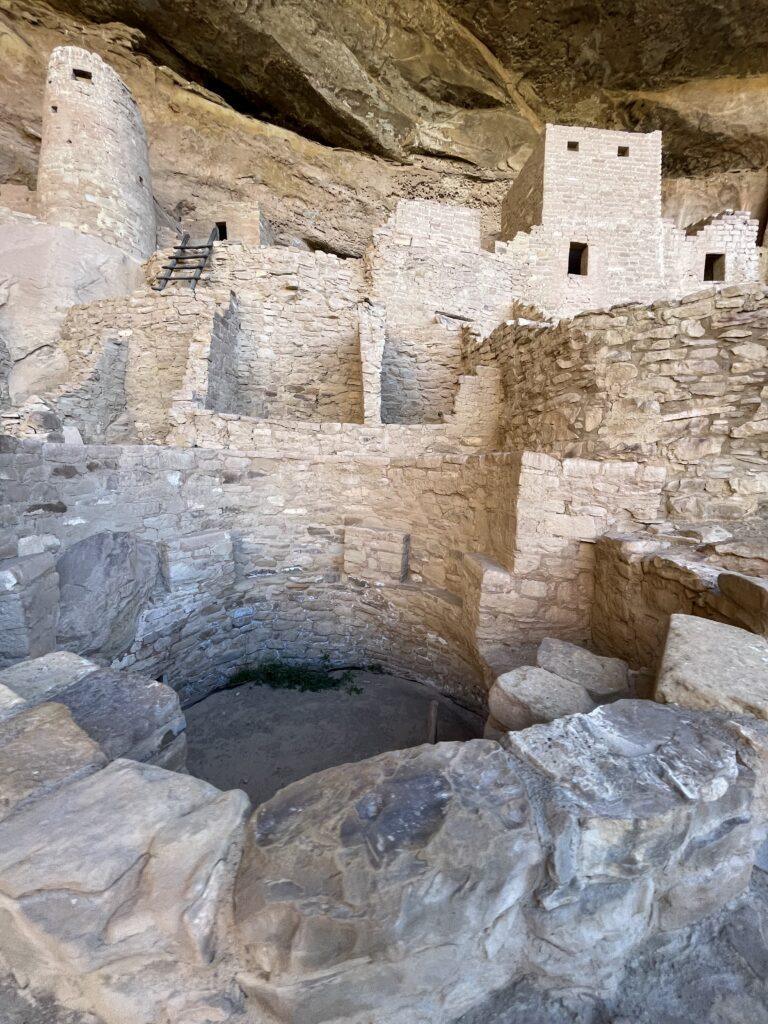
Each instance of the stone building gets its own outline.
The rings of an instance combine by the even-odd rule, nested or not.
[[[662,217],[661,190],[662,132],[642,134],[548,124],[537,146],[502,203],[500,252],[516,267],[512,285],[519,298],[554,316],[569,316],[588,309],[599,309],[623,302],[649,302],[662,297],[679,297],[707,281],[729,283],[759,280],[758,222],[747,213],[729,211],[689,234]]]
[[[761,994],[742,1000],[767,961],[747,886],[768,828],[768,549],[768,289],[756,281],[755,221],[731,212],[683,232],[660,217],[660,137],[551,126],[503,205],[503,242],[483,249],[478,211],[426,201],[399,202],[359,260],[273,244],[259,211],[221,207],[219,235],[194,290],[183,280],[152,289],[169,253],[158,249],[142,123],[124,87],[98,58],[71,47],[52,56],[38,196],[2,192],[17,208],[0,210],[0,377],[11,367],[0,425],[0,959],[21,989],[108,1024],[136,1021],[302,1024],[450,1024],[483,1019],[489,994],[537,989],[559,1004],[587,997],[590,1020],[636,1020],[624,981],[646,955],[665,966],[731,928],[745,956],[728,1019],[754,1021]],[[248,798],[185,773],[185,708],[235,681],[244,667],[276,661],[291,668],[365,666],[408,678],[491,719],[484,741],[428,743],[302,779],[251,814]],[[515,1020],[565,1020],[533,1005]]]

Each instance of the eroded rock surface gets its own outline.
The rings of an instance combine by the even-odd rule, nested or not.
[[[635,701],[620,702],[506,736],[503,747],[485,741],[420,748],[325,772],[289,787],[259,809],[251,823],[236,889],[236,916],[251,997],[289,1021],[367,1021],[374,1007],[378,1021],[449,1020],[497,985],[499,976],[537,978],[539,983],[611,993],[631,952],[654,933],[675,930],[716,911],[746,889],[767,811],[756,773],[762,771],[768,738],[762,726],[745,728],[715,716]]]
[[[129,1020],[210,1021],[235,1019],[242,999],[230,976],[222,978],[207,966],[216,958],[222,939],[222,917],[248,801],[242,792],[221,793],[206,783],[152,766],[119,760],[97,773],[58,790],[51,800],[39,800],[0,822],[0,898],[3,910],[0,952],[13,971],[71,1005],[89,1009],[109,1022]]]

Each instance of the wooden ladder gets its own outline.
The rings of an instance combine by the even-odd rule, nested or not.
[[[203,271],[206,267],[212,251],[214,243],[219,237],[218,227],[214,226],[206,243],[198,244],[190,244],[188,232],[184,234],[180,243],[176,245],[168,263],[164,264],[162,268],[163,272],[156,280],[152,286],[153,290],[162,291],[169,282],[188,281],[190,289],[195,290],[197,284]]]

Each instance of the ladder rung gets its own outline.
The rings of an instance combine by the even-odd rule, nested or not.
[[[179,267],[174,264],[165,264],[161,269],[176,270],[183,270],[196,269],[195,267],[191,267],[187,266],[183,267]],[[202,270],[205,266],[205,260],[199,265]]]
[[[174,246],[173,248],[178,251],[185,251],[193,249],[206,249],[210,250],[213,246],[209,243],[202,243],[198,245],[182,245]]]

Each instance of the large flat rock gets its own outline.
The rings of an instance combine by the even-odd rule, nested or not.
[[[4,713],[0,704],[0,717],[16,714],[22,708],[53,700],[66,706],[77,724],[102,747],[109,760],[122,757],[155,763],[174,769],[183,769],[186,755],[185,721],[177,695],[173,689],[148,677],[124,671],[105,668],[69,652],[59,651],[19,663],[0,672],[0,685],[4,685],[25,703],[9,702]]]
[[[11,812],[32,800],[49,794],[66,783],[95,772],[106,764],[107,760],[99,745],[87,736],[74,722],[68,710],[60,704],[47,703],[27,710],[0,724],[0,819],[7,817]]]
[[[655,695],[657,700],[692,708],[715,709],[738,714],[750,714],[762,719],[768,719],[768,639],[733,626],[698,617],[676,614],[671,616],[664,651],[656,682]]]
[[[0,682],[12,690],[28,704],[54,699],[57,694],[100,667],[94,662],[68,651],[56,651],[39,657],[19,662],[0,671]]]

